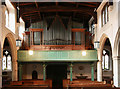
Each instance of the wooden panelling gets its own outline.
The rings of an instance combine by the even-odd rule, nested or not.
[[[32,50],[85,50],[85,45],[31,45],[30,48]]]
[[[28,31],[24,33],[27,35],[30,35],[30,32]]]
[[[82,28],[72,28],[72,32],[83,32],[87,29]]]
[[[35,28],[31,28],[30,31],[35,32],[39,31],[43,31],[45,29]]]

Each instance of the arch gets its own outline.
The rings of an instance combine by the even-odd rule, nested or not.
[[[12,57],[13,61],[17,61],[15,59],[17,58],[15,58],[17,50],[16,49],[16,42],[14,36],[10,33],[8,33],[5,37],[3,41],[3,46],[5,42],[5,38],[7,38],[10,45]]]
[[[12,81],[17,81],[18,80],[17,75],[17,51],[15,38],[13,34],[12,33],[8,33],[3,39],[2,48],[3,48],[5,42],[5,38],[9,39],[8,40],[11,51],[12,61]],[[1,51],[3,52],[3,50]],[[3,57],[3,53],[2,54]]]
[[[35,69],[32,73],[32,79],[38,79],[38,74],[36,70]]]
[[[114,43],[114,45],[113,49],[114,47],[113,51],[113,55],[116,56],[120,56],[119,52],[120,40],[120,26],[116,35]]]
[[[100,54],[103,54],[102,53],[102,51],[104,47],[104,45],[106,41],[106,39],[109,39],[111,45],[111,41],[108,36],[104,33],[103,33],[100,39]],[[112,50],[112,45],[111,48]],[[101,56],[102,56],[102,55],[101,55]]]
[[[109,37],[104,33],[104,35],[103,33],[100,39],[100,48],[99,53],[100,51],[99,56],[101,63],[102,61],[101,67],[102,65],[101,71],[102,71],[101,76],[102,74],[102,80],[106,80],[106,76],[110,78],[111,79],[113,79],[113,66],[112,57],[113,53],[112,55],[112,50],[111,41]],[[109,51],[109,56],[108,69],[106,69],[104,65],[102,64],[107,62],[104,61],[103,63],[103,50]],[[103,71],[109,71],[107,73]],[[110,83],[108,80],[107,83]],[[104,57],[105,57],[105,56],[104,55]],[[105,58],[104,59],[105,61]],[[102,69],[103,69],[104,70],[102,70]]]

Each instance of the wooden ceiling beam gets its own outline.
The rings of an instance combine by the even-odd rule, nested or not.
[[[99,3],[97,2],[85,2],[85,3],[97,5]]]
[[[37,9],[39,9],[38,3],[35,1],[35,6],[36,4]],[[39,16],[39,17],[41,21],[41,16],[40,11],[38,12]]]
[[[82,2],[69,2],[67,3],[75,4],[79,4],[81,6],[85,6],[95,8],[96,6],[96,4],[92,5],[94,4],[89,4]]]
[[[78,2],[76,5],[76,8],[80,7],[79,6]],[[74,12],[73,17],[75,17],[76,13],[77,12]]]
[[[39,9],[33,8],[27,8],[21,9],[22,16],[24,14],[26,14],[38,12],[40,11],[41,12],[80,12],[89,13],[93,13],[93,9],[83,8],[71,8],[67,7],[69,8],[63,7],[59,6],[61,7],[57,6],[58,7],[55,6],[50,8],[49,7],[47,8],[37,8]]]
[[[56,2],[56,6],[58,6],[58,1],[56,0],[55,4]]]
[[[29,3],[27,2],[26,4],[25,2],[23,3],[18,4],[21,6],[31,5],[35,4],[33,2]]]
[[[30,5],[34,5],[34,2],[27,2],[21,3],[20,1],[20,6],[25,6]],[[49,0],[44,0],[44,2],[42,1],[38,3],[44,3],[48,1]],[[36,0],[36,2],[37,2],[37,1]]]
[[[85,10],[77,9],[63,9],[65,10],[57,9],[50,9],[48,10],[43,10],[40,12],[44,11],[42,12],[72,12],[70,11],[74,12],[87,14],[92,16],[96,17],[96,13],[95,13],[92,11]],[[40,11],[37,11],[33,10],[35,11],[30,12],[32,11],[25,11],[25,13],[23,13],[23,15],[24,17],[24,14],[28,14],[38,12]]]

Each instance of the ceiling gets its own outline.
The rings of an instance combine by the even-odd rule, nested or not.
[[[34,1],[36,2],[12,2],[12,3],[16,9],[18,6],[20,11],[19,10],[20,15],[18,16],[21,16],[26,23],[26,27],[29,27],[30,25],[30,23],[32,23],[40,21],[46,18],[52,17],[57,15],[62,18],[62,17],[71,18],[75,21],[85,23],[83,24],[88,24],[88,22],[92,16],[95,18],[95,23],[96,21],[96,17],[97,15],[95,10],[97,9],[100,4],[100,2],[38,2]]]

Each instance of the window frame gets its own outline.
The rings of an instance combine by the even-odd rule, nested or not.
[[[102,28],[109,20],[109,15],[108,6],[109,8],[108,1],[104,6],[101,12],[101,22]]]
[[[109,55],[109,51],[104,49],[104,48],[102,52],[102,70],[110,70],[110,55]],[[108,55],[108,69],[105,67],[105,64],[106,64],[106,59],[105,58]],[[103,53],[103,51],[105,51],[105,54]],[[103,61],[103,60],[105,60]],[[103,64],[104,63],[104,65]],[[103,59],[104,58],[104,59]]]
[[[10,53],[8,50],[6,50],[4,50],[3,53],[3,57],[6,57],[6,69],[3,69],[3,58],[2,61],[2,69],[3,73],[5,71],[12,71],[12,57]],[[9,69],[7,68],[8,62],[8,56],[10,56],[11,58],[11,69]],[[5,54],[6,51],[8,52],[8,54]]]
[[[8,27],[9,27],[9,12],[8,8],[6,8],[5,13],[5,26]]]

